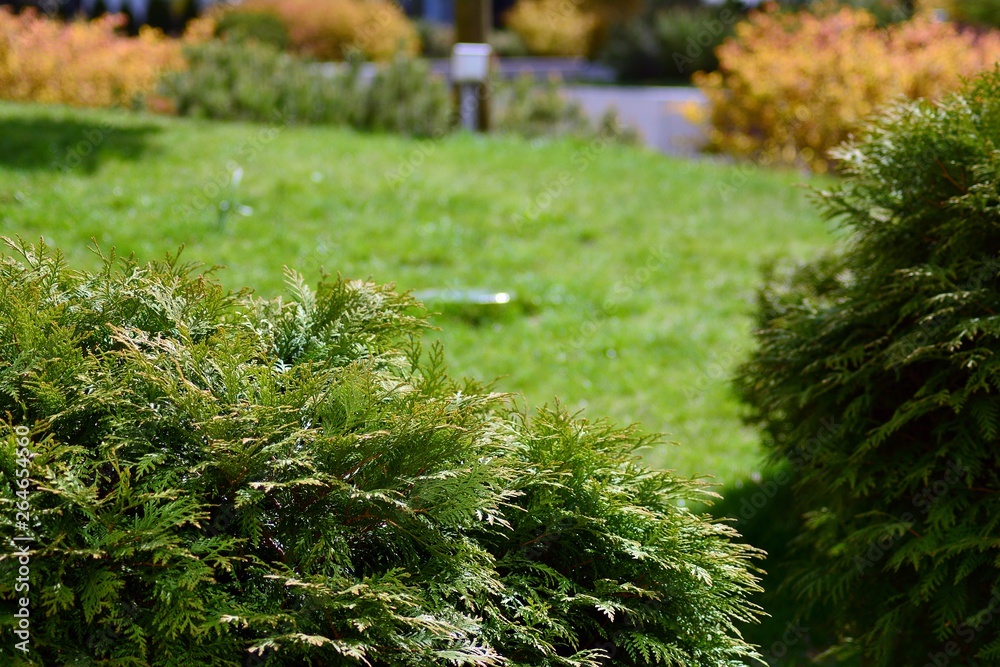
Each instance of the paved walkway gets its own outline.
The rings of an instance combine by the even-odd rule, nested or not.
[[[499,60],[501,76],[510,78],[526,73],[540,78],[557,74],[565,83],[565,92],[580,103],[586,113],[597,120],[611,107],[616,108],[623,123],[638,130],[646,144],[665,153],[688,156],[695,155],[702,136],[702,131],[683,117],[681,110],[687,104],[704,102],[704,96],[694,87],[628,87],[609,85],[614,79],[614,72],[606,66],[589,62],[581,58],[504,58]],[[431,60],[432,70],[446,76],[450,68],[450,61],[446,59]],[[601,82],[597,85],[589,85],[581,82]]]
[[[528,73],[538,78],[542,78],[555,75],[564,81],[583,81],[609,83],[615,81],[615,72],[607,66],[578,57],[507,57],[498,59],[500,76],[510,79]],[[450,58],[430,59],[431,70],[446,77],[450,71]]]
[[[697,153],[697,148],[703,135],[701,129],[684,118],[682,110],[686,105],[702,103],[706,100],[697,88],[681,87],[630,87],[571,85],[564,88],[568,96],[578,101],[591,118],[599,118],[610,108],[616,108],[623,123],[638,130],[646,145],[668,154],[691,156]]]

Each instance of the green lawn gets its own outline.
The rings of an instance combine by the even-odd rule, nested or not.
[[[0,106],[0,233],[44,240],[62,250],[77,267],[96,267],[89,240],[149,260],[185,244],[184,258],[228,266],[221,278],[232,288],[249,285],[267,297],[282,290],[283,266],[295,268],[314,281],[322,268],[348,276],[395,283],[402,290],[482,288],[516,295],[508,306],[458,311],[437,318],[453,373],[500,379],[499,389],[521,393],[531,405],[558,400],[591,416],[638,422],[682,444],[648,453],[653,464],[732,481],[757,467],[757,436],[739,422],[739,407],[728,389],[727,374],[747,350],[754,291],[762,261],[775,256],[809,257],[831,242],[832,234],[811,207],[800,176],[674,159],[635,149],[573,143],[456,136],[437,143],[324,128],[279,128],[4,104]],[[226,217],[219,214],[223,201],[252,209]],[[239,186],[228,185],[235,166],[243,168]]]

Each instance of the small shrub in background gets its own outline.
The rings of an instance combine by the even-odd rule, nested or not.
[[[489,36],[489,42],[497,56],[502,58],[519,57],[524,57],[530,55],[528,48],[521,37],[515,31],[507,29],[494,29]]]
[[[273,121],[279,119],[288,123],[312,123],[347,124],[355,114],[353,87],[357,77],[351,68],[328,78],[316,67],[264,43],[234,39],[226,41],[215,40],[186,49],[187,68],[165,75],[157,92],[168,101],[172,110],[180,115],[227,120]]]
[[[585,133],[590,127],[590,123],[579,104],[566,99],[560,92],[558,80],[550,79],[540,82],[530,75],[524,74],[512,80],[503,82],[495,87],[494,100],[494,127],[497,131],[522,135],[531,138],[550,134],[572,134]],[[559,128],[554,133],[552,128]]]
[[[0,6],[0,97],[8,100],[63,104],[92,107],[131,106],[140,97],[151,91],[163,72],[183,68],[184,62],[180,42],[167,38],[155,29],[143,29],[138,37],[132,38],[117,33],[127,20],[122,15],[106,16],[94,20],[68,23],[49,19],[30,9],[15,15],[7,8]]]
[[[416,28],[408,19],[398,5],[388,0],[249,0],[228,11],[236,12],[269,13],[281,20],[288,34],[290,47],[297,54],[320,60],[345,60],[354,52],[359,52],[369,60],[384,61],[389,60],[399,53],[414,55],[418,52],[420,44]]]
[[[921,11],[919,7],[920,0],[850,0],[849,5],[866,10],[875,16],[879,25],[887,25],[912,19],[916,13]]]
[[[530,53],[538,55],[557,56],[593,56],[605,41],[612,26],[634,15],[643,5],[642,0],[519,0],[505,17],[508,27],[517,34]]]
[[[454,25],[419,20],[415,24],[420,42],[420,55],[427,58],[449,58],[456,40]]]
[[[949,20],[976,26],[996,28],[1000,27],[1000,4],[995,0],[928,0],[925,4],[944,11]]]
[[[612,27],[628,20],[640,12],[646,4],[646,0],[568,0],[574,5],[578,6],[585,12],[596,15],[599,19],[597,27],[592,37],[590,50],[587,56],[594,57],[606,42]],[[689,2],[694,0],[680,0],[684,2]],[[563,2],[564,8],[567,3]]]
[[[355,126],[363,129],[411,134],[426,137],[443,135],[449,131],[452,105],[451,95],[446,81],[432,73],[427,62],[398,55],[390,64],[379,69],[370,83],[364,86],[361,114]]]
[[[223,38],[232,38],[242,40],[253,40],[270,45],[283,51],[289,44],[288,32],[281,20],[272,13],[259,11],[223,12],[216,21],[215,36]]]
[[[757,614],[744,597],[757,587],[748,562],[758,552],[734,542],[732,529],[681,506],[706,497],[700,483],[641,467],[634,450],[653,441],[634,430],[575,419],[560,410],[542,409],[530,418],[503,395],[444,373],[441,349],[423,352],[415,339],[426,326],[413,299],[367,282],[325,279],[314,291],[295,273],[289,276],[289,298],[268,301],[224,291],[213,276],[172,258],[147,265],[108,256],[97,274],[72,271],[52,252],[16,243],[14,255],[0,259],[0,532],[6,542],[27,529],[15,526],[19,469],[30,471],[23,502],[31,536],[31,649],[23,665],[127,664],[137,667],[341,665],[497,667],[504,664],[588,667],[663,664],[736,667],[755,655],[732,626]],[[8,636],[15,619],[18,558],[0,553],[0,626]],[[13,642],[0,644],[2,664],[12,664]]]
[[[601,21],[600,15],[595,12],[586,10],[578,4],[564,0],[518,0],[517,4],[505,16],[507,24],[521,39],[532,54],[550,56],[585,56],[592,51]]]
[[[1000,60],[1000,34],[969,31],[924,17],[878,29],[874,15],[864,10],[844,7],[815,14],[807,11],[781,13],[775,10],[752,12],[748,21],[737,26],[737,35],[718,48],[720,71],[696,75],[694,80],[708,98],[709,149],[769,164],[785,164],[825,172],[833,165],[828,151],[842,142],[870,115],[893,98],[936,98],[957,88],[961,77],[983,70]]]
[[[866,128],[857,141],[838,151],[845,178],[836,189],[818,194],[826,214],[841,221],[851,234],[844,251],[786,273],[774,274],[760,294],[758,348],[739,374],[738,385],[773,457],[793,470],[795,512],[807,520],[798,544],[801,566],[787,577],[805,612],[814,609],[835,619],[841,654],[856,654],[871,667],[936,664],[996,665],[1000,656],[1000,398],[1000,69],[993,70],[938,104],[922,101],[897,104]]]
[[[586,140],[600,138],[623,144],[634,144],[638,142],[638,136],[634,131],[623,127],[615,113],[611,112],[595,124],[583,111],[578,103],[568,99],[561,93],[559,79],[550,79],[540,82],[529,75],[522,75],[511,81],[504,81],[494,86],[494,114],[493,129],[499,132],[514,134],[530,138],[545,137],[568,137]]]
[[[735,3],[710,7],[697,4],[684,4],[651,2],[640,15],[613,28],[600,56],[601,60],[613,68],[621,81],[688,81],[695,72],[715,71],[719,65],[714,49],[733,33],[736,22],[743,17],[743,13]]]
[[[165,76],[158,91],[177,114],[225,120],[246,120],[289,123],[347,125],[362,130],[389,131],[420,136],[435,136],[448,132],[451,101],[448,86],[442,78],[433,75],[425,63],[400,56],[390,63],[381,67],[371,81],[362,81],[359,62],[332,67],[308,62],[259,42],[238,40],[216,41],[187,49],[188,68]]]

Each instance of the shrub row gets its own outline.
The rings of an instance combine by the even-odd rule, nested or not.
[[[366,81],[358,61],[343,65],[310,63],[256,41],[218,40],[188,48],[188,68],[167,75],[158,91],[174,113],[203,117],[289,123],[316,123],[351,126],[357,129],[396,132],[425,137],[439,137],[451,131],[456,125],[448,82],[432,73],[425,62],[400,56],[378,68],[373,77]],[[488,85],[494,103],[493,126],[497,131],[530,137],[565,136],[588,139],[601,135],[625,143],[634,143],[636,134],[620,127],[614,115],[595,124],[585,116],[578,104],[566,100],[554,80],[539,84],[531,77],[522,77],[512,83],[495,77]]]
[[[969,31],[924,16],[878,29],[874,15],[864,10],[844,7],[829,12],[780,12],[774,9],[752,13],[748,21],[737,26],[736,36],[717,49],[721,71],[695,75],[695,81],[709,99],[710,149],[768,164],[786,164],[825,172],[833,165],[828,151],[845,140],[870,115],[893,98],[936,98],[958,87],[961,77],[983,70],[1000,60],[1000,34]]]
[[[188,68],[166,75],[158,90],[175,114],[218,119],[291,123],[348,125],[363,130],[373,129],[424,136],[437,136],[448,131],[451,105],[450,95],[445,81],[431,75],[426,64],[420,61],[399,57],[379,71],[371,81],[361,81],[359,62],[337,67],[319,66],[255,41],[214,41],[187,49]]]
[[[561,410],[542,409],[531,418],[489,388],[446,376],[440,349],[422,350],[415,338],[425,326],[418,304],[384,286],[326,278],[315,290],[290,273],[288,298],[270,301],[224,291],[213,277],[173,258],[147,265],[108,256],[95,274],[70,271],[58,254],[17,243],[0,264],[0,531],[4,540],[31,535],[25,554],[0,554],[0,625],[9,638],[20,597],[30,596],[30,649],[23,664],[235,665],[546,665],[564,667],[665,664],[736,667],[755,654],[735,633],[732,622],[756,615],[744,597],[757,586],[749,562],[757,552],[733,542],[734,531],[682,506],[706,497],[701,484],[640,466],[634,450],[653,441],[635,431],[572,418]],[[20,558],[30,566],[30,590],[14,591]],[[7,640],[0,648],[5,665],[17,649]]]

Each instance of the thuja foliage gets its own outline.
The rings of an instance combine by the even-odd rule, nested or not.
[[[27,665],[505,665],[578,667],[604,665],[742,665],[752,653],[732,625],[757,613],[745,596],[757,588],[751,549],[732,542],[734,530],[683,507],[707,493],[699,483],[639,466],[633,450],[653,441],[630,428],[580,420],[558,409],[542,409],[530,417],[502,394],[445,375],[440,348],[422,350],[416,337],[426,325],[414,300],[375,284],[326,278],[314,289],[290,272],[288,296],[271,301],[222,290],[212,273],[173,258],[145,265],[103,254],[103,269],[89,274],[69,269],[59,253],[17,242],[0,265],[0,519],[5,544],[15,535],[30,535],[30,591],[14,593],[18,562],[7,549],[0,560],[0,621],[8,638],[20,595],[30,597],[31,652],[19,658]],[[16,518],[18,468],[31,471],[24,516]],[[14,434],[28,428],[28,463]],[[15,650],[4,641],[4,665]]]
[[[790,578],[804,602],[835,610],[843,651],[861,654],[865,665],[1000,664],[1000,314],[1000,68],[938,104],[911,102],[893,107],[839,154],[846,178],[838,188],[819,194],[822,207],[851,233],[844,251],[772,279],[760,295],[758,348],[738,379],[774,457],[790,464],[796,472],[795,503],[807,526],[800,545],[809,564]]]

